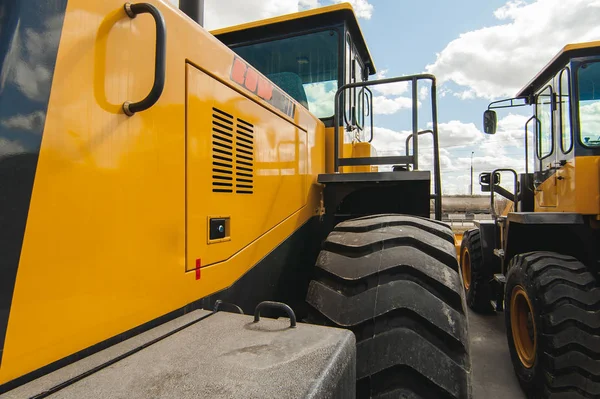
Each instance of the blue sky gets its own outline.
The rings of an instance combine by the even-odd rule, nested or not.
[[[438,117],[440,132],[443,190],[447,194],[467,193],[469,189],[471,155],[473,151],[475,174],[498,167],[510,167],[522,171],[524,167],[524,124],[530,111],[529,107],[498,113],[499,131],[494,137],[482,134],[482,114],[491,100],[513,95],[566,44],[581,41],[600,40],[600,0],[442,0],[420,1],[386,0],[349,0],[353,6],[379,72],[388,77],[425,72],[434,73],[438,79]],[[340,2],[343,0],[206,0],[206,27],[212,29]],[[410,110],[402,105],[411,91],[399,89],[378,92],[374,143],[381,154],[404,154],[404,141],[410,125]],[[423,169],[431,165],[430,140],[421,141],[420,162]],[[419,128],[427,128],[425,119]],[[423,97],[423,105],[430,101]]]

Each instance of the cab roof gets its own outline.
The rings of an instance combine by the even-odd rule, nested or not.
[[[252,22],[215,30],[210,32],[226,45],[240,44],[246,42],[251,42],[265,38],[288,34],[292,32],[299,32],[339,24],[346,23],[355,45],[365,65],[369,67],[369,75],[376,74],[376,69],[353,9],[349,2],[304,11]]]
[[[593,41],[566,45],[525,87],[518,92],[517,97],[529,97],[532,95],[544,85],[566,65],[570,59],[578,57],[583,57],[595,55],[600,55],[600,41]]]

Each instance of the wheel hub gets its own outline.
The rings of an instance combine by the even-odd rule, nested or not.
[[[519,358],[524,367],[529,368],[533,367],[535,361],[537,345],[537,337],[533,309],[531,302],[525,290],[522,286],[518,285],[514,287],[511,296],[511,303],[510,307],[511,315],[511,326],[513,339],[516,351]]]
[[[461,257],[461,265],[462,277],[465,289],[468,290],[470,286],[471,280],[471,265],[470,254],[467,248],[465,248]]]

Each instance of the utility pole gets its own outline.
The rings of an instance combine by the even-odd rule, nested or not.
[[[470,190],[470,195],[473,196],[473,159],[474,151],[472,151],[471,156],[471,160],[470,175],[471,179]]]

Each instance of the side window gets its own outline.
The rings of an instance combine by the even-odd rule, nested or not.
[[[571,89],[570,74],[569,68],[566,68],[561,71],[559,82],[559,114],[560,120],[561,142],[561,151],[566,154],[571,151],[573,143],[571,125],[570,98]]]
[[[547,86],[537,97],[536,106],[536,111],[537,117],[540,123],[540,126],[537,132],[537,155],[540,160],[552,154],[553,150],[552,107],[552,99],[553,95],[551,86]]]

